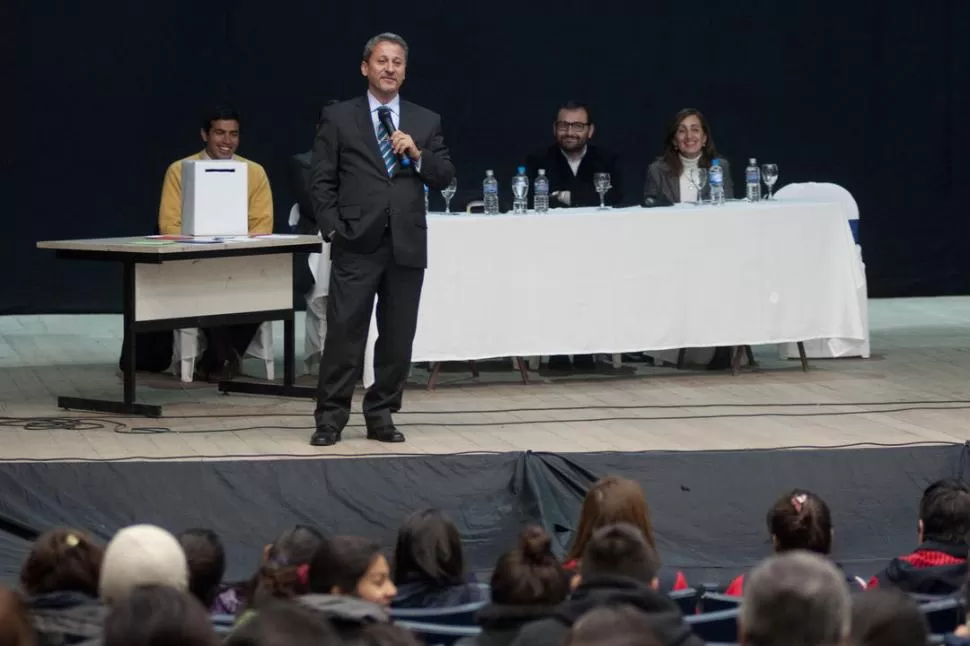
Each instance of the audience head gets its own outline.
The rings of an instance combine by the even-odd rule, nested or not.
[[[299,604],[280,600],[271,600],[233,631],[226,641],[226,646],[317,646],[338,642],[337,635],[327,619],[317,612]]]
[[[37,642],[36,635],[32,626],[24,604],[19,596],[14,592],[8,589],[0,587],[0,644],[7,646],[35,646]]]
[[[831,552],[833,532],[829,508],[825,502],[815,494],[806,490],[796,489],[780,497],[768,512],[766,522],[776,553],[799,549],[826,555]]]
[[[102,639],[103,646],[218,646],[221,642],[213,629],[208,612],[197,599],[187,593],[166,586],[145,586],[133,590],[124,598],[114,603],[105,621]]]
[[[464,579],[464,560],[460,536],[456,525],[445,515],[438,510],[426,509],[414,513],[407,517],[398,532],[394,558],[394,580],[398,585],[411,581],[427,582],[442,586],[460,584]]]
[[[309,564],[314,555],[325,540],[323,534],[315,528],[304,525],[296,525],[279,536],[274,543],[265,547],[263,562],[255,578],[255,589],[251,598],[257,603],[272,598],[289,598],[308,593]]]
[[[558,110],[554,126],[554,136],[560,149],[568,153],[580,153],[594,134],[595,126],[589,108],[584,104],[573,101],[568,101]]]
[[[189,591],[207,608],[211,607],[219,591],[226,568],[224,547],[220,539],[211,529],[190,529],[181,533],[178,538],[185,554],[189,571]]]
[[[678,112],[668,126],[664,143],[663,158],[670,169],[672,174],[679,177],[683,169],[682,157],[689,159],[697,159],[699,167],[708,168],[712,160],[718,156],[708,122],[700,111],[689,107]]]
[[[851,627],[852,642],[854,646],[908,646],[927,643],[928,635],[927,623],[917,604],[903,592],[893,589],[874,589],[852,596]]]
[[[836,646],[847,643],[850,625],[850,596],[844,576],[834,565],[822,556],[806,551],[792,551],[770,557],[756,566],[746,578],[739,618],[739,641],[742,646]]]
[[[201,128],[201,137],[206,146],[206,153],[211,159],[222,160],[232,159],[239,145],[240,119],[238,112],[230,106],[221,105],[211,109],[203,116]]]
[[[564,646],[661,646],[654,634],[654,629],[648,616],[643,612],[629,605],[620,605],[616,606],[602,606],[585,613],[573,624]]]
[[[397,591],[391,579],[388,563],[379,546],[374,542],[364,538],[349,536],[337,536],[324,541],[310,563],[309,574],[309,588],[312,593],[354,596],[382,606],[389,606]]]
[[[21,587],[26,594],[33,596],[54,592],[77,592],[96,598],[98,594],[98,586],[104,550],[87,533],[71,529],[56,529],[44,533],[36,539],[21,569],[20,576]]]
[[[361,64],[361,74],[368,79],[369,91],[379,100],[388,101],[394,98],[398,93],[405,79],[408,54],[408,46],[402,37],[393,33],[385,32],[373,37],[365,43]]]
[[[608,476],[601,479],[592,486],[586,495],[581,510],[579,523],[568,555],[569,559],[580,559],[592,535],[598,528],[617,523],[630,523],[641,531],[646,541],[651,547],[655,547],[650,514],[642,487],[635,481],[617,476]]]
[[[945,479],[933,483],[924,491],[920,505],[919,526],[920,541],[934,541],[955,544],[964,543],[970,530],[970,486],[957,480]]]
[[[641,582],[657,586],[657,577],[660,567],[660,559],[655,549],[648,543],[637,527],[626,523],[619,523],[598,529],[589,541],[583,554],[580,572],[583,579],[601,576],[619,576],[636,579]]]
[[[491,601],[497,604],[520,606],[535,605],[555,605],[565,600],[569,592],[569,583],[567,574],[551,551],[551,538],[544,530],[537,526],[529,526],[520,534],[518,547],[502,555],[498,560],[491,578]]]
[[[188,568],[185,555],[177,539],[167,531],[152,525],[143,524],[126,527],[118,531],[105,549],[99,584],[100,597],[106,602],[113,604],[123,600],[134,588],[151,585],[169,587],[182,591],[188,589]]]

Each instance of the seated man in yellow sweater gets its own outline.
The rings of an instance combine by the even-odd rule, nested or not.
[[[234,154],[239,144],[240,118],[233,108],[222,106],[207,113],[202,121],[201,136],[205,149],[184,159],[196,159],[233,160],[247,163],[248,172],[248,219],[250,235],[271,233],[273,228],[273,210],[271,189],[266,172],[261,165]],[[197,365],[201,378],[230,377],[238,371],[239,361],[258,329],[259,324],[240,324],[204,329],[208,350]],[[158,225],[162,235],[177,235],[181,233],[181,212],[182,206],[181,181],[182,159],[170,164],[165,174],[159,210]]]

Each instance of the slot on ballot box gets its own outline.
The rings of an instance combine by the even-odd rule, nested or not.
[[[181,234],[191,236],[235,235],[244,236],[248,234],[248,172],[246,163],[227,160],[185,160],[182,165],[182,205]]]

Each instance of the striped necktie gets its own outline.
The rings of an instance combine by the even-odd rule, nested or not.
[[[397,160],[391,146],[389,134],[383,123],[378,118],[378,128],[377,126],[378,139],[381,155],[385,164],[386,170],[389,176],[393,176],[395,168],[397,165]],[[385,107],[380,107],[377,114],[386,113],[390,118],[391,114],[391,110]]]

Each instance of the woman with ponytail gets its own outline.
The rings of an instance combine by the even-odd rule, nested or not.
[[[551,551],[552,540],[545,531],[537,526],[529,526],[520,534],[518,547],[502,555],[498,560],[491,579],[491,603],[479,611],[476,619],[482,630],[480,636],[460,641],[463,646],[507,646],[515,640],[521,627],[534,621],[550,616],[558,604],[567,598],[569,591],[569,576]]]
[[[316,528],[304,525],[297,525],[280,535],[275,542],[265,547],[263,562],[250,585],[251,590],[247,606],[252,607],[268,599],[277,598],[288,599],[309,593],[308,577],[310,560],[324,542],[324,535]]]

